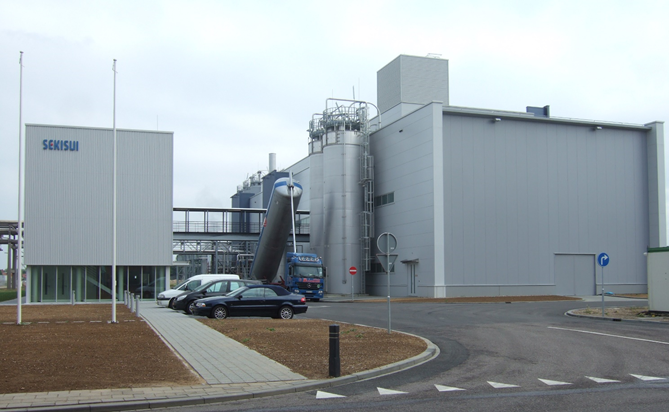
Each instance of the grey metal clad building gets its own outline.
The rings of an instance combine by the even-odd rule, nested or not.
[[[97,301],[111,298],[113,164],[113,129],[55,126],[28,124],[26,128],[25,216],[25,261],[28,271],[28,298],[30,302],[75,301]],[[123,290],[139,291],[146,298],[164,289],[172,260],[173,132],[125,130],[117,129],[117,271],[118,299],[122,300]]]
[[[427,94],[423,101],[396,99],[386,106],[382,129],[371,135],[371,150],[375,160],[376,232],[392,231],[398,238],[399,263],[392,281],[393,295],[446,296],[542,294],[589,295],[601,292],[601,269],[595,263],[596,254],[607,251],[612,261],[606,269],[605,290],[616,292],[646,292],[645,253],[648,247],[666,246],[664,139],[662,122],[636,125],[554,118],[521,112],[507,112],[453,107],[442,101],[433,102]],[[428,77],[432,74],[423,66],[433,67],[435,59],[401,56],[400,62],[413,61],[411,66],[404,64],[402,68]],[[385,275],[370,273],[367,278],[367,293],[385,294]],[[381,103],[386,72],[398,70],[390,65],[378,72],[379,98]],[[421,103],[420,108],[408,114],[396,110],[399,105],[410,109]],[[413,86],[405,83],[394,88],[402,90]],[[435,83],[448,76],[436,73]],[[421,96],[421,90],[406,95]],[[413,77],[405,73],[399,79]]]
[[[667,246],[663,121],[639,125],[551,117],[549,107],[527,107],[526,113],[458,107],[448,105],[448,60],[401,55],[377,73],[377,94],[381,118],[371,119],[370,152],[373,159],[374,236],[390,231],[398,238],[397,262],[390,276],[391,295],[437,297],[552,294],[565,295],[591,295],[601,292],[602,271],[595,261],[596,254],[607,252],[611,260],[605,271],[604,290],[617,293],[647,291],[645,251],[650,247]],[[302,185],[311,204],[311,248],[323,254],[328,271],[327,293],[346,293],[341,284],[352,278],[339,265],[344,257],[327,253],[328,231],[345,223],[329,209],[332,195],[319,179],[353,173],[353,165],[343,171],[336,163],[328,164],[320,159],[324,132],[310,127],[310,168],[324,168],[311,172],[311,185]],[[375,264],[355,280],[362,293],[386,296],[387,278],[380,264]],[[362,187],[358,193],[345,196],[359,200]]]

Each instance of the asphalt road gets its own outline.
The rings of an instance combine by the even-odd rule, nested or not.
[[[617,410],[634,411],[665,410],[669,408],[669,325],[634,322],[617,322],[567,317],[563,315],[567,310],[587,306],[582,301],[499,304],[452,304],[392,303],[392,328],[426,337],[439,346],[441,353],[438,358],[405,371],[369,380],[332,388],[327,392],[344,397],[319,399],[316,391],[191,408],[192,411],[360,410],[415,411],[604,411]],[[387,307],[385,303],[322,303],[311,303],[306,318],[322,318],[387,328]],[[646,302],[631,301],[607,304],[618,306],[642,305]]]

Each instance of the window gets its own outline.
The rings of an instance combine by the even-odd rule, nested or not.
[[[265,288],[265,297],[274,297],[278,296],[276,292],[272,289],[267,288],[266,290]]]
[[[377,262],[373,262],[371,265],[371,272],[374,273],[387,273],[381,264],[382,263]],[[390,273],[394,273],[395,271],[395,264],[393,264],[390,269]]]
[[[394,192],[391,192],[386,194],[375,197],[374,202],[374,206],[376,207],[385,206],[383,205],[394,203]]]

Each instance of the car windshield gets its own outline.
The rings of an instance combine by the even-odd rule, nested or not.
[[[214,283],[215,283],[215,281],[211,281],[211,282],[206,283],[198,287],[193,291],[195,292],[200,292],[206,289]]]
[[[322,267],[314,266],[308,266],[296,265],[293,270],[293,275],[297,277],[318,278],[323,278],[322,271]]]
[[[227,294],[226,296],[230,297],[234,297],[239,295],[243,293],[245,291],[249,289],[248,287],[241,287]]]

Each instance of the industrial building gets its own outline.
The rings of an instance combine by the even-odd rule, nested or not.
[[[173,132],[117,130],[116,183],[114,185],[114,133],[112,129],[104,129],[28,124],[26,128],[25,221],[24,253],[27,270],[27,302],[88,302],[111,301],[112,295],[113,239],[116,239],[117,299],[122,301],[124,289],[149,297],[166,288],[172,259]],[[114,191],[116,194],[116,235],[113,222]]]
[[[663,122],[657,121],[642,125],[551,117],[549,105],[516,112],[450,106],[448,60],[401,55],[377,72],[377,107],[370,103],[327,99],[324,112],[309,121],[309,156],[281,172],[291,172],[304,189],[300,209],[310,211],[310,251],[322,256],[327,267],[326,293],[386,295],[388,278],[392,296],[438,297],[516,295],[591,295],[602,292],[602,268],[596,265],[595,256],[604,251],[612,258],[607,267],[603,290],[614,292],[647,292],[645,250],[667,245]],[[397,261],[388,277],[376,259],[376,236],[388,231],[397,238]],[[263,194],[258,185],[254,194],[241,187],[235,197],[245,198],[250,207],[260,207]],[[351,267],[359,269],[354,277],[348,273]]]

